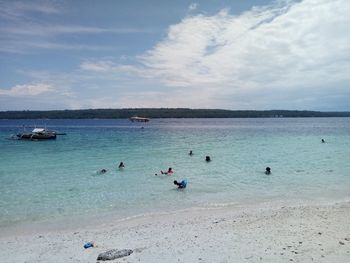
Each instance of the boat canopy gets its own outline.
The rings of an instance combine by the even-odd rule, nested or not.
[[[142,122],[147,122],[151,119],[148,118],[135,116],[133,117],[128,118],[133,122],[135,121]]]
[[[43,128],[34,128],[32,132],[35,133],[41,133],[47,131]]]

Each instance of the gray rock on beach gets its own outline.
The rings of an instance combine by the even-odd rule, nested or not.
[[[133,250],[129,249],[124,249],[120,250],[116,249],[113,249],[99,254],[97,258],[97,260],[101,260],[104,261],[108,260],[112,260],[123,257],[128,256],[133,253]]]

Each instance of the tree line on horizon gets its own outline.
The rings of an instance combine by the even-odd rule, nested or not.
[[[289,110],[234,110],[212,109],[200,109],[178,108],[131,108],[129,109],[93,109],[69,110],[31,111],[33,110],[19,111],[0,111],[0,119],[123,119],[135,116],[150,118],[260,118],[283,117],[350,117],[350,112],[332,112]]]

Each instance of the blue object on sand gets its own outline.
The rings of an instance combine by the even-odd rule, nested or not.
[[[95,245],[91,242],[87,242],[84,246],[85,249],[89,248],[94,246]]]

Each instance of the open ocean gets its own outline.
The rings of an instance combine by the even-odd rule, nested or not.
[[[102,216],[110,214],[120,218],[147,213],[172,211],[195,207],[209,207],[228,204],[241,205],[263,202],[275,202],[332,201],[350,197],[350,118],[261,118],[255,119],[153,119],[148,123],[132,123],[128,120],[0,120],[0,228],[36,222],[73,218]],[[67,134],[48,141],[27,141],[10,139],[11,135],[23,130],[22,125],[47,128]],[[178,191],[173,184],[175,180],[187,179],[188,183],[186,190]],[[171,166],[175,173],[170,176],[154,176]],[[266,166],[272,167],[271,175],[263,174]],[[122,171],[117,168],[122,160],[126,166]],[[96,172],[103,168],[109,170],[104,175]],[[211,156],[212,162],[205,163],[205,155]],[[187,154],[193,149],[193,157]],[[327,143],[321,143],[322,137]]]

